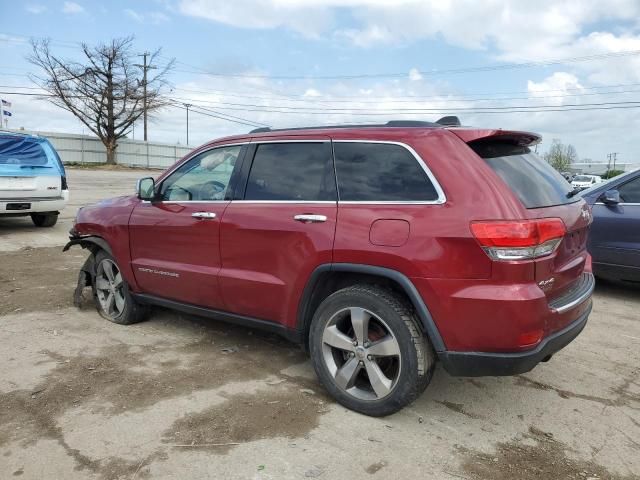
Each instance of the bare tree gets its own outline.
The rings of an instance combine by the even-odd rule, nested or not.
[[[545,153],[544,158],[550,165],[560,172],[565,172],[569,169],[570,165],[578,160],[578,156],[575,148],[572,144],[565,145],[558,139],[553,139],[549,151]]]
[[[115,164],[115,152],[120,138],[127,135],[136,120],[142,116],[146,108],[147,112],[154,112],[168,103],[162,94],[167,85],[166,77],[173,65],[173,60],[169,61],[162,67],[155,65],[160,55],[160,49],[150,54],[146,70],[154,69],[154,76],[147,77],[144,66],[134,63],[137,56],[133,50],[134,37],[114,39],[109,43],[91,47],[86,44],[81,44],[83,55],[82,62],[57,57],[50,51],[50,40],[32,40],[32,54],[27,57],[28,61],[43,70],[43,76],[32,76],[32,80],[49,94],[45,97],[54,104],[72,113],[92,132],[100,138],[107,151],[107,164]]]

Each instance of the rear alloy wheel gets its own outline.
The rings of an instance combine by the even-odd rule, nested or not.
[[[129,324],[136,323],[142,320],[145,312],[143,307],[135,303],[129,292],[128,286],[115,260],[110,255],[103,251],[99,251],[96,255],[95,266],[94,294],[98,311],[105,318],[115,323],[122,324]]]
[[[401,297],[388,290],[368,285],[359,285],[341,290],[333,294],[322,303],[315,314],[310,333],[310,349],[315,370],[323,384],[338,401],[349,408],[368,415],[381,416],[394,413],[415,399],[427,386],[431,378],[435,362],[433,351],[418,326],[412,310]]]
[[[58,213],[32,213],[30,216],[35,226],[40,227],[50,227],[54,226],[57,222],[58,218]]]

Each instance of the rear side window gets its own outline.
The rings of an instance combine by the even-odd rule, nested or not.
[[[258,145],[250,171],[245,196],[245,200],[282,201],[336,201],[335,178],[331,157],[331,146],[329,142],[299,142],[297,143],[268,143]]]
[[[387,201],[408,202],[423,201],[434,201],[438,199],[438,193],[429,177],[412,153],[402,146],[391,144],[350,142],[334,142],[334,148],[339,197],[341,201],[361,201],[370,202]]]
[[[574,189],[559,172],[527,147],[497,142],[476,142],[469,145],[495,171],[519,198],[526,208],[538,208],[571,203],[579,200],[579,197],[573,197],[569,194]]]
[[[41,146],[39,141],[35,141],[32,139],[22,137],[0,136],[0,165],[29,166],[44,166],[48,165],[48,156]]]
[[[622,203],[640,203],[640,177],[630,181],[619,187],[619,192]]]

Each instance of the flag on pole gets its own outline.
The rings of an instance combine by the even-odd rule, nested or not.
[[[6,116],[11,117],[12,115],[13,114],[9,111],[5,110],[3,110],[3,114]]]
[[[12,103],[3,99],[2,98],[1,104],[2,102],[2,106],[11,107],[12,105]]]

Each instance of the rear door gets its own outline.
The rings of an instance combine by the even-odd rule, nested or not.
[[[159,185],[159,200],[152,202],[140,202],[133,211],[129,224],[132,265],[136,281],[143,293],[194,305],[216,309],[224,309],[217,278],[220,267],[220,222],[229,203],[234,178],[233,173],[238,169],[245,147],[238,145],[213,148],[200,153],[180,166],[165,178]]]
[[[601,263],[615,265],[621,265],[640,268],[640,175],[616,187],[620,194],[620,203],[616,205],[607,205],[599,200],[593,205],[594,221],[591,233],[590,243],[594,257]]]
[[[234,313],[293,326],[295,322],[297,306],[306,281],[317,265],[331,263],[337,211],[337,197],[330,139],[325,137],[305,136],[301,137],[287,137],[274,142],[259,142],[252,145],[247,154],[245,177],[246,183],[226,210],[222,221],[220,286],[227,309]]]

